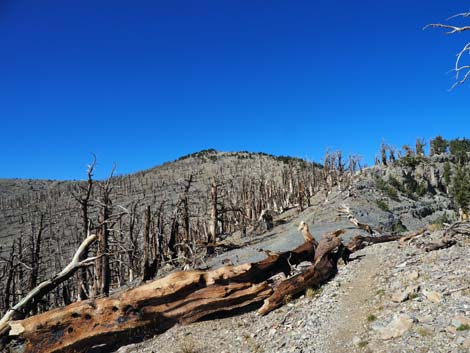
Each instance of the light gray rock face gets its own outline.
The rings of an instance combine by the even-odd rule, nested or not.
[[[392,301],[399,303],[407,300],[418,293],[420,289],[420,285],[416,285],[414,286],[410,286],[408,287],[404,290],[399,290],[395,292],[392,296]]]
[[[406,332],[410,330],[413,325],[413,319],[406,314],[400,314],[391,321],[389,325],[382,329],[380,333],[381,335],[381,339],[386,340],[402,336]]]
[[[430,301],[434,303],[440,303],[442,300],[442,294],[438,292],[434,291],[423,290],[423,293],[426,298]]]

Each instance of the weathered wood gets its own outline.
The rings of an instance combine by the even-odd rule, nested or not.
[[[93,234],[88,236],[81,244],[75,253],[70,263],[59,273],[52,278],[41,283],[31,291],[12,308],[6,312],[0,321],[0,337],[10,329],[9,323],[13,320],[25,317],[30,310],[33,303],[37,301],[46,294],[54,289],[59,285],[74,275],[77,270],[87,265],[96,259],[92,258],[82,259],[83,254],[97,239],[97,235]]]
[[[354,252],[363,248],[370,244],[375,244],[394,241],[399,240],[404,236],[400,235],[386,235],[377,237],[357,235],[353,237],[349,243],[345,246],[352,252]]]
[[[278,272],[290,273],[292,265],[305,261],[313,261],[315,252],[314,242],[306,242],[292,251],[276,254],[272,254],[262,261],[235,266],[227,266],[211,271],[180,271],[130,290],[116,294],[108,298],[102,298],[74,303],[64,308],[54,310],[20,321],[12,322],[10,334],[26,340],[26,353],[47,352],[84,352],[96,345],[107,344],[118,345],[141,339],[149,335],[162,332],[177,323],[190,323],[210,314],[238,309],[256,302],[261,302],[272,294],[272,290],[269,286],[267,280]]]
[[[427,228],[423,228],[416,231],[406,235],[403,235],[399,240],[399,246],[402,247],[406,246],[407,244],[407,242],[409,242],[413,239],[422,235],[426,232]]]
[[[451,237],[457,234],[460,234],[470,236],[470,222],[468,221],[460,221],[454,223],[448,227],[445,231],[444,236],[447,237]]]
[[[337,209],[338,212],[340,216],[344,216],[345,217],[356,227],[367,232],[371,235],[375,234],[375,233],[379,234],[380,233],[374,230],[373,230],[371,226],[367,224],[361,223],[358,220],[353,214],[349,207],[347,205],[343,205]]]
[[[162,332],[177,323],[188,324],[214,312],[230,311],[264,299],[272,292],[266,281],[258,284],[242,283],[218,284],[224,281],[226,273],[218,271],[210,273],[180,272],[129,291],[125,292],[118,296],[78,302],[61,309],[54,310],[22,321],[11,323],[16,333],[26,340],[25,353],[84,352],[97,345],[103,345],[111,349],[123,344],[143,339],[147,336]],[[243,270],[243,266],[233,271]]]
[[[287,297],[296,295],[306,290],[307,288],[320,285],[324,283],[334,276],[337,272],[337,268],[338,254],[332,251],[342,246],[340,237],[344,232],[342,229],[335,232],[325,234],[319,243],[316,252],[314,262],[305,272],[290,278],[280,283],[271,296],[266,299],[262,307],[258,310],[258,314],[265,315],[275,309],[283,305]]]
[[[308,224],[304,221],[302,221],[299,225],[298,229],[302,234],[304,238],[305,241],[313,241],[315,244],[316,247],[318,245],[318,243],[310,232],[309,229]]]
[[[425,247],[425,251],[428,252],[444,249],[448,248],[458,243],[456,242],[458,241],[451,239],[443,239],[441,242],[437,243],[429,244],[429,245]]]

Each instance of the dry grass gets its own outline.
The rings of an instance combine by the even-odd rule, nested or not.
[[[197,347],[193,339],[188,337],[183,340],[184,341],[179,342],[178,347],[178,353],[202,353],[202,351],[198,348]]]

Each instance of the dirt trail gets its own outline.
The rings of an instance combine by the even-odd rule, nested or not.
[[[354,261],[360,261],[356,275],[347,282],[342,283],[341,293],[338,297],[338,301],[334,312],[330,316],[336,318],[331,327],[331,337],[328,341],[328,353],[340,353],[363,352],[365,348],[360,348],[361,344],[353,344],[354,339],[358,340],[367,327],[367,319],[370,314],[370,309],[368,305],[372,298],[376,296],[377,289],[377,285],[374,277],[379,273],[380,266],[379,256],[370,253]]]

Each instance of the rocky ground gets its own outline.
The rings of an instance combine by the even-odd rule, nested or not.
[[[377,178],[388,180],[392,177],[400,181],[411,172],[404,168],[369,168],[359,175],[349,190],[335,188],[327,195],[320,191],[311,200],[312,206],[302,212],[292,209],[275,217],[277,226],[268,232],[243,238],[235,234],[225,240],[243,247],[204,260],[203,265],[213,268],[224,265],[258,261],[266,256],[265,250],[277,252],[293,249],[302,243],[303,239],[297,228],[301,220],[307,222],[313,235],[318,239],[324,233],[340,228],[345,230],[344,241],[361,232],[343,217],[338,216],[337,208],[346,204],[358,219],[384,234],[414,230],[433,223],[432,233],[412,240],[407,246],[400,248],[398,242],[373,245],[354,254],[353,261],[346,265],[341,265],[337,276],[321,288],[311,288],[300,298],[287,300],[286,305],[264,317],[256,316],[256,308],[249,308],[245,314],[203,321],[187,326],[175,326],[166,332],[144,342],[120,348],[120,352],[210,353],[281,352],[319,352],[323,353],[362,352],[470,352],[470,236],[455,236],[459,243],[448,249],[426,252],[423,245],[442,238],[442,231],[433,231],[440,225],[437,221],[441,218],[456,220],[449,196],[441,191],[442,187],[434,175],[440,175],[443,163],[432,159],[426,167],[413,172],[419,182],[427,181],[429,189],[435,191],[412,197],[400,191],[397,197],[391,198],[389,189],[377,187]],[[166,274],[164,267],[159,274]]]
[[[470,262],[469,258],[470,240],[467,236],[456,236],[458,244],[450,248],[425,253],[423,245],[441,238],[442,232],[438,231],[414,240],[402,249],[397,242],[373,245],[354,254],[354,261],[340,267],[338,275],[323,287],[310,289],[300,298],[289,301],[285,306],[264,317],[257,316],[254,311],[233,317],[199,322],[188,326],[176,326],[163,334],[145,342],[121,348],[119,352],[166,352],[170,353],[221,352],[320,352],[324,353],[359,352],[470,352]]]

